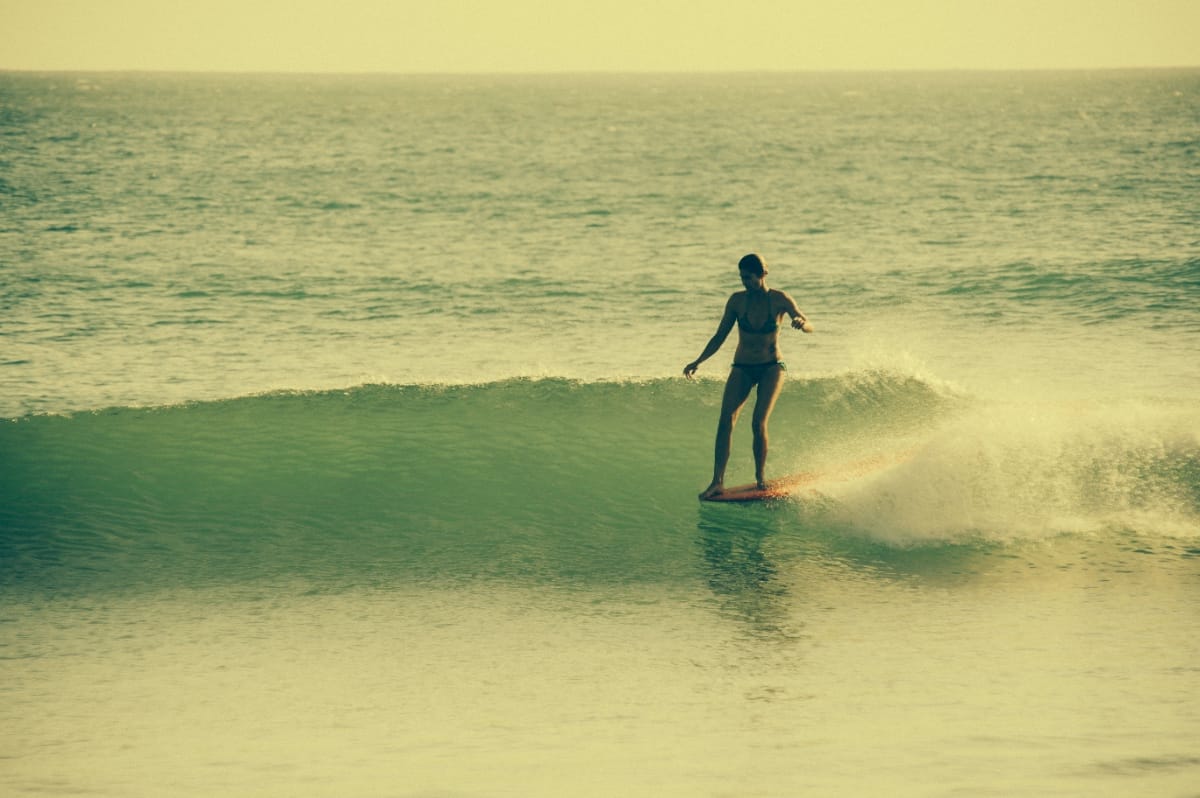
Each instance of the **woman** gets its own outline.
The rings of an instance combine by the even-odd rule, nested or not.
[[[782,386],[786,366],[781,359],[778,345],[779,319],[785,314],[791,317],[791,326],[809,334],[814,329],[789,295],[766,286],[767,267],[761,256],[751,253],[742,258],[738,265],[742,283],[746,290],[734,293],[728,300],[717,330],[699,357],[684,368],[684,375],[691,380],[701,363],[718,351],[736,323],[739,331],[739,340],[730,374],[726,384],[716,436],[712,482],[699,497],[705,499],[722,493],[725,472],[730,453],[732,430],[741,409],[753,388],[758,387],[753,417],[753,449],[758,487],[766,488],[764,472],[768,449],[767,423]]]

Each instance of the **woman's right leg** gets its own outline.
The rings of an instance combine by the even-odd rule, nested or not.
[[[731,448],[732,431],[739,413],[753,386],[753,382],[740,368],[732,367],[728,378],[723,397],[722,406],[718,423],[714,448],[714,464],[712,484],[701,494],[701,498],[705,498],[723,493],[723,482]]]
[[[768,421],[782,387],[785,371],[783,365],[777,365],[766,370],[758,384],[757,395],[752,421],[753,439],[753,450],[756,467],[756,480],[760,488],[766,488],[765,467],[768,451]]]

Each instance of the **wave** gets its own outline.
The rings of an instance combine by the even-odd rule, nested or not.
[[[276,393],[173,406],[25,417],[0,424],[0,585],[54,588],[342,575],[355,580],[523,578],[562,581],[685,579],[694,561],[697,529],[738,533],[766,522],[784,540],[857,540],[884,547],[991,544],[1020,537],[1120,528],[1200,536],[1200,449],[1195,412],[1182,408],[997,408],[910,374],[870,371],[790,382],[772,419],[772,473],[817,472],[811,493],[784,505],[712,508],[694,500],[711,467],[711,438],[722,389],[716,380],[580,381],[523,378],[479,385],[365,385],[348,390]],[[736,434],[729,482],[750,479],[749,432],[744,421]],[[893,465],[846,479],[843,464],[882,454]]]

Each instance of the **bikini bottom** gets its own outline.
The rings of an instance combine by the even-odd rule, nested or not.
[[[779,361],[760,364],[740,364],[736,363],[732,364],[733,368],[740,369],[743,373],[750,381],[752,385],[757,385],[767,374],[770,369],[777,367],[784,371],[787,371],[786,363]]]

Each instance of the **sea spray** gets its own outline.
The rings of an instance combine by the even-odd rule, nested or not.
[[[1200,440],[1196,435],[1200,419],[1194,409],[1127,403],[1112,407],[1100,405],[983,404],[939,428],[904,461],[855,482],[831,484],[825,493],[836,500],[839,521],[884,540],[899,543],[927,543],[937,541],[1040,539],[1059,534],[1130,530],[1187,536],[1200,535]]]

